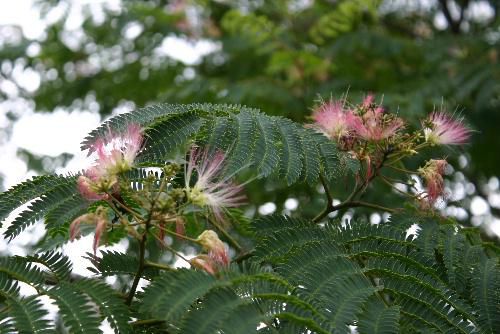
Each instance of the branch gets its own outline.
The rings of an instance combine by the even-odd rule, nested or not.
[[[139,320],[129,323],[133,326],[136,326],[151,325],[161,324],[165,322],[165,320],[161,319],[147,319],[143,320]]]
[[[139,265],[130,290],[127,298],[126,303],[129,307],[131,304],[134,296],[139,282],[145,267],[145,251],[147,236],[153,215],[153,211],[163,189],[166,184],[166,178],[163,178],[159,188],[158,193],[151,202],[151,208],[150,208],[147,220],[145,222],[145,230],[142,236],[139,246]]]
[[[460,27],[462,22],[464,18],[465,11],[469,4],[468,0],[464,2],[464,3],[460,8],[460,15],[458,19],[459,20],[454,20],[449,9],[447,0],[438,0],[439,3],[444,15],[451,30],[453,34],[459,34],[460,32]],[[455,5],[459,6],[458,4]]]
[[[397,211],[397,210],[366,202],[352,200],[360,193],[362,197],[362,193],[366,190],[366,188],[373,179],[379,175],[379,171],[384,165],[387,159],[389,152],[385,152],[379,164],[375,168],[374,172],[370,177],[366,179],[358,186],[352,192],[345,201],[333,207],[331,196],[327,190],[328,189],[322,177],[320,178],[322,183],[325,188],[329,202],[323,211],[315,217],[312,221],[313,223],[317,223],[320,221],[330,213],[337,211],[341,209],[353,207],[364,207],[375,208],[380,210],[384,210],[389,212],[393,212]]]
[[[233,262],[240,263],[249,258],[253,256],[255,250],[253,249],[242,253],[239,255],[234,259],[233,258]]]
[[[175,271],[175,269],[167,265],[162,264],[154,262],[146,261],[145,262],[145,267],[149,267],[158,269],[162,270],[171,271]]]
[[[320,173],[320,180],[325,192],[327,198],[327,202],[326,206],[323,211],[316,216],[312,221],[314,222],[318,222],[319,221],[331,212],[332,212],[333,206],[333,199],[328,187],[327,183],[322,173]]]
[[[130,290],[128,296],[127,295],[126,305],[130,306],[132,302],[134,296],[143,271],[145,267],[145,248],[147,237],[147,233],[144,233],[140,242],[139,249],[139,265]],[[146,228],[148,228],[149,224],[148,225],[147,223]]]

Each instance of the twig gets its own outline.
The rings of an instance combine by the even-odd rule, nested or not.
[[[165,322],[165,320],[161,319],[146,319],[144,320],[139,320],[129,323],[133,326],[151,325],[160,324]]]
[[[143,220],[142,217],[141,218],[138,212],[137,212],[125,205],[114,196],[113,195],[112,193],[106,192],[107,195],[111,197],[110,198],[119,204],[120,206],[121,207],[128,212],[133,215],[136,220],[141,221]],[[108,203],[118,210],[114,204],[113,205],[112,201],[108,201]]]
[[[162,247],[166,248],[167,249],[177,256],[184,260],[185,261],[189,263],[189,260],[185,258],[182,254],[178,252],[173,248],[168,245],[156,235],[154,234],[152,235],[161,243]]]
[[[379,209],[391,212],[395,212],[395,210],[370,203],[366,202],[358,201],[352,201],[356,196],[363,193],[369,184],[373,179],[379,175],[379,170],[383,167],[386,160],[388,156],[388,152],[386,151],[383,156],[380,162],[376,167],[373,173],[370,177],[366,179],[359,185],[355,186],[353,191],[344,202],[334,206],[331,200],[322,212],[315,217],[312,221],[314,224],[319,222],[330,213],[341,209],[361,206]],[[324,179],[320,178],[321,182],[325,188],[325,193],[327,188],[325,186]],[[332,196],[327,193],[327,197]]]
[[[146,237],[147,233],[144,233],[140,242],[139,247],[139,265],[130,290],[126,300],[126,305],[130,306],[132,302],[134,296],[143,271],[145,266],[145,253]],[[149,227],[147,223],[146,228]]]
[[[323,211],[319,213],[316,217],[314,217],[312,221],[314,222],[318,222],[331,212],[332,212],[333,206],[333,199],[328,187],[327,183],[322,173],[320,173],[320,180],[325,192],[327,198],[327,202],[326,206]],[[349,197],[353,194],[355,193],[353,192]]]
[[[175,269],[167,265],[162,264],[148,261],[145,261],[145,266],[147,267],[156,268],[162,270],[170,271],[174,271]]]
[[[410,197],[415,198],[415,196],[409,193],[403,191],[394,186],[385,176],[381,175],[380,176],[380,180],[381,180],[393,189],[402,194],[403,195]]]
[[[171,231],[167,229],[164,229],[163,231],[168,234],[175,236],[179,238],[199,244],[199,241],[197,239],[191,238],[175,232]],[[153,225],[157,226],[156,224]]]
[[[405,173],[415,174],[417,173],[416,171],[412,171],[404,168],[400,168],[389,164],[387,165],[386,166],[397,171],[399,171]]]
[[[151,201],[151,205],[148,216],[147,220],[145,222],[145,230],[140,241],[139,248],[139,265],[130,290],[126,302],[126,304],[130,306],[132,302],[134,296],[139,282],[145,267],[145,248],[146,244],[147,236],[152,218],[154,209],[161,192],[166,184],[166,178],[163,178],[159,188],[157,196]]]
[[[233,262],[240,263],[245,260],[253,256],[254,252],[253,248],[252,250],[247,251],[242,253],[239,255],[234,259],[233,258]]]
[[[120,219],[120,221],[124,227],[125,227],[128,232],[132,232],[136,238],[140,236],[139,235],[135,229],[129,229],[130,225],[128,222],[128,218],[127,220],[116,207],[111,200],[107,202],[109,204],[113,211],[117,214]]]

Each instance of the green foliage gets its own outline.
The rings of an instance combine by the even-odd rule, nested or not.
[[[497,247],[483,242],[477,229],[465,229],[450,220],[406,212],[394,214],[388,222],[372,225],[361,219],[343,222],[334,221],[318,224],[306,219],[275,215],[257,219],[248,224],[240,212],[235,212],[235,218],[243,223],[234,230],[246,236],[245,248],[255,246],[246,252],[227,234],[223,234],[240,253],[231,266],[212,275],[193,269],[178,269],[146,260],[146,237],[158,232],[153,230],[140,241],[144,257],[113,251],[102,251],[100,256],[88,254],[94,279],[72,275],[72,265],[66,256],[54,251],[25,256],[4,257],[0,259],[0,300],[5,306],[0,312],[2,332],[20,331],[46,333],[55,331],[55,324],[46,320],[47,310],[40,297],[47,297],[58,306],[61,324],[72,333],[99,333],[102,321],[106,320],[116,333],[142,332],[223,333],[277,332],[282,333],[348,333],[354,325],[361,333],[436,332],[471,333],[496,333],[499,328],[499,265]],[[126,173],[127,179],[117,184],[123,202],[129,209],[114,218],[146,211],[138,195],[149,190],[158,191],[168,169],[151,171],[144,167],[162,167],[166,161],[182,162],[191,143],[226,152],[227,175],[238,174],[248,167],[259,177],[270,176],[289,185],[304,182],[314,184],[322,174],[322,182],[335,182],[348,173],[357,173],[360,165],[323,136],[286,118],[266,115],[246,107],[208,104],[178,105],[165,104],[114,117],[89,135],[83,145],[92,151],[91,143],[108,132],[122,132],[133,121],[145,128],[146,143],[138,158],[140,166]],[[49,176],[26,181],[1,195],[3,217],[22,205],[32,202],[6,229],[6,236],[12,239],[37,219],[44,218],[49,235],[66,235],[69,222],[84,211],[98,214],[98,207],[112,207],[104,200],[88,203],[77,193],[76,176]],[[120,223],[108,232],[108,244],[125,237],[126,233]],[[36,292],[28,298],[19,294],[19,282],[31,286]],[[149,258],[160,258],[162,254],[153,240],[148,244]],[[139,293],[127,286],[131,280],[136,287],[141,278],[151,282]],[[111,287],[103,281],[107,277],[117,277],[121,283]],[[415,224],[419,225],[417,235],[407,235],[407,230]],[[166,186],[171,186],[178,181],[173,177]],[[196,230],[205,225],[196,222]]]
[[[134,170],[126,174],[133,190],[125,191],[127,184],[119,184],[121,199],[130,208],[144,211],[134,194],[148,186],[157,190],[161,173],[151,174],[145,167],[163,167],[165,162],[183,162],[188,147],[195,144],[226,153],[227,174],[261,178],[249,184],[251,205],[231,220],[246,222],[262,203],[273,201],[280,213],[287,198],[297,198],[306,217],[316,214],[323,204],[316,189],[320,174],[325,177],[335,199],[345,198],[346,173],[359,173],[359,163],[318,133],[292,121],[305,121],[318,93],[323,99],[347,93],[356,100],[368,92],[384,94],[384,103],[410,118],[409,127],[445,100],[460,106],[472,127],[481,131],[469,147],[459,148],[468,163],[462,171],[466,181],[474,184],[477,196],[487,197],[482,180],[498,173],[498,159],[490,150],[498,144],[499,68],[498,53],[498,6],[495,1],[480,2],[491,5],[493,18],[480,22],[467,13],[478,1],[441,1],[430,9],[393,7],[391,1],[356,0],[324,1],[200,1],[179,3],[150,0],[124,2],[119,12],[103,5],[103,21],[92,19],[93,10],[84,11],[81,44],[70,48],[65,42],[67,14],[51,21],[41,41],[21,37],[3,41],[0,49],[2,78],[18,87],[20,97],[37,106],[35,110],[90,109],[98,105],[101,115],[107,115],[124,102],[142,106],[155,101],[169,101],[113,117],[88,135],[81,147],[92,151],[96,140],[125,130],[130,123],[139,123],[148,137]],[[500,274],[497,243],[484,241],[476,228],[464,228],[451,220],[404,211],[392,215],[390,221],[374,226],[363,221],[363,209],[356,209],[351,222],[332,221],[318,225],[300,217],[270,216],[252,221],[250,229],[241,222],[228,235],[242,244],[230,268],[213,276],[191,269],[174,270],[161,263],[163,252],[148,233],[147,261],[141,262],[134,239],[126,253],[102,251],[100,256],[88,255],[95,278],[83,278],[73,274],[69,259],[57,251],[0,258],[0,333],[97,333],[104,318],[117,333],[347,333],[353,325],[361,333],[500,333]],[[31,179],[0,194],[0,223],[16,209],[22,210],[5,229],[4,236],[12,240],[36,222],[43,219],[48,233],[39,247],[51,250],[67,242],[69,223],[82,214],[95,211],[105,200],[91,204],[80,196],[75,186],[77,176],[47,175]],[[166,36],[215,41],[216,50],[194,64],[185,64],[157,53]],[[457,24],[452,17],[445,29],[434,27],[434,18],[450,5],[466,13]],[[21,71],[35,71],[41,76],[40,89],[31,93],[16,81]],[[380,186],[363,199],[385,205],[398,199]],[[187,235],[197,235],[207,225],[192,213],[188,218]],[[108,245],[126,236],[127,231],[116,223],[103,239]],[[143,292],[131,293],[130,282],[140,278],[149,281]],[[60,307],[56,321],[48,320],[46,299]],[[45,14],[59,1],[38,1]],[[41,168],[40,160],[28,154],[30,169]],[[133,24],[141,27],[133,39],[126,33]],[[417,223],[418,235],[407,235],[408,228]],[[239,104],[256,105],[271,116]],[[109,285],[103,280],[117,277],[120,284]],[[28,284],[29,297],[19,288]],[[11,98],[10,94],[0,90],[0,97]],[[96,226],[82,226],[84,234]],[[178,239],[168,246],[177,249]],[[218,105],[222,99],[233,105]],[[96,68],[95,56],[102,60]]]
[[[137,257],[113,251],[102,251],[100,258],[88,253],[88,258],[94,266],[87,269],[103,277],[118,275],[127,275],[131,276],[136,274],[136,269],[139,263]],[[155,276],[159,274],[158,270],[151,268],[147,268],[143,273],[142,278],[151,280]]]
[[[18,215],[7,228],[3,235],[7,238],[12,239],[19,235],[26,228],[45,216],[48,226],[51,230],[60,228],[62,224],[72,220],[76,214],[80,213],[85,202],[78,192],[76,185],[76,176],[60,176],[53,175],[49,176],[36,177],[31,180],[24,182],[8,191],[1,194],[2,206],[0,215],[5,219],[10,212],[26,204],[29,204]]]
[[[47,319],[48,312],[46,303],[41,301],[41,296],[48,296],[59,308],[59,314],[62,318],[64,326],[68,328],[71,333],[101,333],[99,327],[103,319],[107,319],[109,323],[116,333],[130,333],[130,317],[128,308],[115,290],[102,281],[98,280],[78,277],[71,274],[72,265],[66,256],[51,251],[26,257],[4,257],[0,259],[0,302],[5,306],[0,312],[5,321],[0,324],[0,331],[8,333],[16,332],[23,333],[56,333],[55,324]],[[36,289],[36,293],[28,297],[20,297],[19,282],[22,282]],[[43,270],[32,264],[34,262],[42,265],[49,270]]]
[[[48,312],[42,308],[42,303],[34,296],[29,297],[19,298],[9,298],[7,306],[10,310],[9,314],[12,318],[14,328],[20,333],[55,333],[50,323],[47,319],[43,319],[48,315]]]
[[[499,305],[500,295],[500,266],[497,258],[493,259],[489,259],[484,261],[474,268],[475,272],[472,278],[472,283],[473,289],[472,293],[474,304],[478,310],[478,321],[487,333],[497,333],[500,329],[500,309]]]
[[[89,134],[82,146],[92,151],[92,143],[100,136],[106,136],[108,131],[117,132],[124,131],[131,122],[136,122],[145,128],[147,140],[144,148],[138,158],[138,163],[147,166],[154,166],[176,156],[191,140],[206,145],[212,150],[226,150],[226,159],[229,163],[226,173],[231,174],[246,168],[255,170],[258,175],[263,176],[273,175],[291,185],[299,181],[315,182],[322,170],[329,179],[345,174],[348,170],[355,171],[356,166],[347,166],[341,162],[342,156],[336,149],[335,144],[315,132],[289,120],[279,117],[268,116],[253,109],[238,106],[205,104],[177,105],[164,104],[144,108],[132,113],[122,114],[111,119]],[[1,194],[2,203],[0,213],[4,218],[13,210],[25,204],[30,203],[14,220],[4,233],[5,237],[12,239],[39,219],[44,218],[49,234],[53,236],[60,234],[65,235],[70,222],[84,212],[88,204],[78,192],[76,185],[76,176],[60,176],[52,175],[27,181]],[[148,175],[138,170],[129,174],[136,187]]]
[[[341,2],[332,10],[321,17],[310,29],[310,34],[313,40],[319,44],[324,44],[328,41],[348,32],[355,30],[363,21],[364,16],[369,17],[373,20],[377,16],[376,14],[380,1],[372,0],[355,0]]]
[[[419,235],[413,240],[406,237],[406,232],[398,229],[395,222],[372,225],[361,222],[353,222],[342,227],[333,222],[321,227],[303,221],[280,217],[270,217],[256,222],[255,230],[260,240],[255,253],[258,260],[273,263],[278,273],[301,291],[301,296],[321,307],[322,313],[330,315],[337,330],[348,324],[358,324],[366,332],[381,332],[380,325],[386,332],[397,332],[399,327],[402,332],[424,329],[468,333],[475,327],[486,333],[491,332],[494,321],[484,322],[489,313],[492,320],[497,318],[499,299],[494,292],[497,286],[486,286],[498,281],[493,276],[498,274],[498,257],[488,259],[485,250],[479,249],[483,257],[483,262],[464,262],[463,255],[465,248],[479,246],[470,244],[458,230],[437,243],[431,257],[425,254],[419,246]],[[477,284],[481,279],[483,291],[490,291],[489,296],[480,297],[476,290],[472,302],[468,290],[464,290],[456,283],[453,273],[458,269],[449,267],[449,257],[463,258],[460,264],[463,275],[463,284]],[[451,236],[464,242],[454,247],[444,248]],[[474,271],[488,267],[480,263],[489,263],[487,278],[476,275]],[[483,312],[472,312],[479,297],[486,307]],[[450,233],[452,226],[444,225],[436,228],[443,233]],[[437,227],[421,225],[421,231]]]
[[[72,264],[67,257],[60,253],[49,251],[44,253],[25,257],[26,260],[30,262],[42,264],[50,270],[51,274],[60,281],[69,279],[72,269]]]
[[[228,173],[231,174],[244,168],[256,167],[257,173],[263,176],[267,176],[274,172],[280,179],[284,179],[289,185],[295,183],[301,179],[310,182],[316,181],[321,170],[328,170],[328,176],[340,175],[344,166],[339,163],[339,155],[334,144],[315,132],[283,118],[268,116],[253,109],[237,106],[202,104],[180,105],[163,104],[144,108],[132,113],[119,115],[106,122],[96,130],[92,131],[83,143],[82,148],[92,150],[92,144],[99,136],[103,136],[109,130],[118,132],[123,131],[130,122],[138,123],[146,129],[147,140],[145,148],[137,160],[150,163],[160,163],[175,156],[179,149],[192,140],[205,144],[212,150],[220,149],[227,152],[229,162]]]
[[[68,284],[66,283],[62,283],[47,291],[48,296],[55,301],[60,310],[64,324],[67,326],[72,333],[98,333],[100,332],[98,328],[100,324],[99,318],[93,306],[89,302],[88,297],[83,294],[79,293]]]

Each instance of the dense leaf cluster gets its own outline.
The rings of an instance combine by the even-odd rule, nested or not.
[[[66,256],[56,250],[36,252],[27,256],[3,257],[0,262],[0,333],[51,333],[62,327],[70,333],[99,333],[102,321],[106,320],[116,333],[349,333],[352,325],[361,333],[496,333],[500,331],[500,283],[499,246],[483,241],[477,228],[464,228],[455,222],[429,212],[425,214],[410,210],[392,216],[389,221],[374,225],[358,218],[349,221],[329,220],[320,224],[303,219],[277,215],[255,219],[243,230],[236,228],[231,234],[241,240],[245,237],[244,249],[234,256],[231,266],[214,275],[193,269],[176,269],[161,261],[160,253],[170,253],[154,241],[148,243],[149,258],[111,251],[88,256],[94,276],[90,278],[72,275],[72,265]],[[191,142],[227,152],[230,173],[250,167],[258,177],[273,177],[290,185],[297,182],[313,183],[321,174],[331,179],[356,171],[357,163],[337,150],[335,145],[324,137],[285,118],[268,116],[255,110],[237,106],[203,104],[183,105],[163,104],[115,117],[91,133],[83,143],[83,148],[92,149],[90,144],[110,131],[121,131],[132,121],[145,128],[146,144],[138,159],[140,166],[129,172],[133,190],[141,189],[151,175],[142,168],[177,160]],[[43,218],[48,234],[39,247],[55,249],[67,241],[70,221],[85,212],[93,212],[97,204],[90,204],[80,196],[76,186],[76,176],[47,175],[33,178],[0,194],[0,213],[3,221],[13,210],[29,203],[6,228],[5,238],[13,239],[29,226]],[[148,282],[142,291],[128,296],[130,283],[141,278]],[[59,307],[55,319],[48,316],[47,301]],[[118,240],[125,235],[109,235],[108,244]],[[104,280],[111,276],[119,279],[112,287]],[[25,285],[29,286],[29,293],[19,290]],[[124,192],[122,201],[131,201]],[[179,247],[175,240],[172,247]]]

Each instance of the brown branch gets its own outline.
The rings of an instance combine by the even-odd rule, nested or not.
[[[152,199],[150,208],[147,220],[145,222],[145,230],[140,241],[139,248],[139,265],[126,301],[126,304],[130,306],[137,289],[137,287],[145,267],[145,250],[146,246],[147,236],[151,223],[155,206],[166,183],[166,178],[163,178],[158,190],[158,194]]]
[[[449,6],[448,5],[448,1],[446,0],[438,0],[439,3],[445,17],[450,28],[452,33],[455,34],[460,34],[460,28],[465,16],[465,11],[469,4],[469,0],[465,1],[463,5],[460,8],[460,15],[458,19],[456,20],[452,17]],[[455,2],[456,6],[460,6]]]
[[[394,212],[397,210],[384,207],[379,205],[361,201],[354,201],[353,199],[358,195],[362,196],[363,193],[374,178],[378,176],[380,170],[384,165],[390,152],[385,151],[380,163],[376,166],[374,171],[370,177],[365,179],[361,184],[357,186],[344,202],[334,206],[332,203],[331,196],[327,191],[327,188],[322,177],[320,179],[322,183],[325,188],[329,202],[323,211],[311,220],[314,224],[319,222],[330,213],[337,211],[341,209],[355,207],[365,207],[374,208],[390,212]]]

